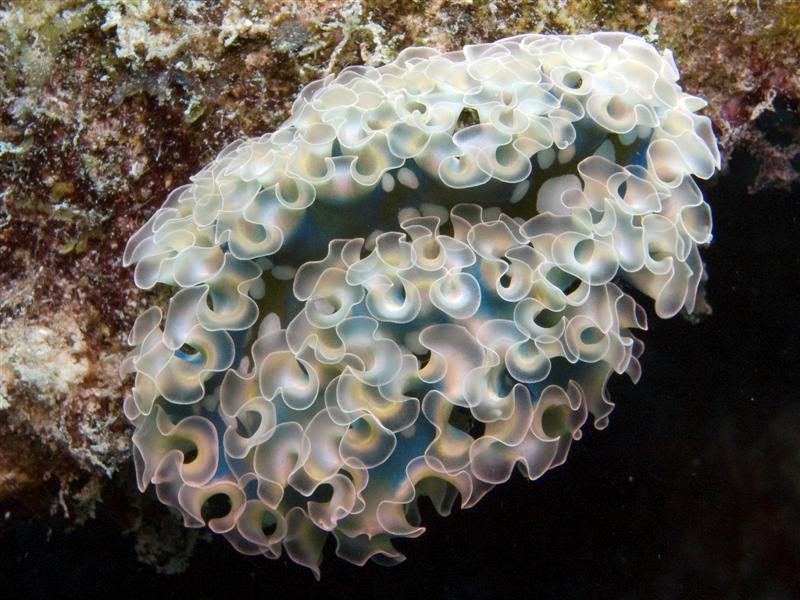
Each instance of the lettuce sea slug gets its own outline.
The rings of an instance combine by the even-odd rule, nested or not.
[[[672,56],[625,32],[572,36],[524,35],[444,53],[426,48],[406,48],[394,62],[378,68],[352,67],[303,88],[288,119],[277,131],[229,145],[188,184],[173,191],[162,206],[128,242],[123,262],[135,266],[135,283],[145,290],[162,283],[175,289],[166,311],[152,306],[138,318],[129,337],[133,349],[123,368],[135,378],[123,412],[133,424],[136,474],[141,491],[153,483],[160,501],[181,511],[187,527],[207,526],[243,553],[278,557],[284,552],[317,575],[326,536],[335,536],[338,556],[359,565],[370,559],[388,566],[404,559],[391,540],[423,533],[416,500],[427,495],[442,515],[457,501],[469,508],[515,470],[533,480],[563,462],[589,416],[602,429],[612,409],[605,385],[615,372],[638,380],[643,345],[635,333],[647,327],[646,312],[626,290],[653,299],[657,316],[666,318],[693,307],[703,268],[697,247],[711,241],[711,212],[693,178],[710,178],[721,162],[709,119],[696,113],[706,102],[682,92]]]

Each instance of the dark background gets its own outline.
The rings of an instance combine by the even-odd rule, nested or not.
[[[747,187],[755,178],[756,163],[747,155],[735,155],[726,174],[702,186],[715,215],[715,239],[703,254],[709,274],[707,296],[714,313],[694,325],[682,317],[659,322],[648,303],[651,329],[644,334],[643,378],[636,387],[625,378],[613,378],[609,389],[617,407],[605,432],[588,427],[565,464],[532,483],[516,475],[473,508],[442,519],[423,509],[427,531],[422,537],[397,543],[409,558],[396,568],[354,567],[336,558],[327,547],[320,583],[285,557],[277,561],[240,556],[222,539],[199,544],[188,569],[180,575],[164,576],[135,559],[133,536],[122,536],[115,520],[100,506],[98,518],[69,533],[60,522],[10,522],[0,543],[0,598],[172,598],[409,597],[485,598],[494,595],[513,598],[800,598],[800,403],[797,396],[798,285],[800,281],[800,190],[747,194]],[[134,485],[133,472],[120,474]]]

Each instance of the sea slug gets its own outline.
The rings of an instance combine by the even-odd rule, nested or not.
[[[427,494],[442,515],[458,500],[469,508],[516,469],[531,480],[563,462],[589,416],[602,429],[612,408],[605,386],[612,373],[640,377],[638,330],[646,329],[646,312],[626,290],[652,298],[659,318],[693,309],[703,267],[697,247],[711,241],[712,215],[693,177],[711,178],[721,161],[709,119],[696,113],[706,102],[681,90],[673,57],[628,33],[598,33],[590,35],[523,35],[445,53],[426,48],[406,48],[394,62],[378,68],[357,66],[304,87],[287,121],[274,132],[229,145],[187,185],[178,188],[130,240],[123,256],[141,289],[164,284],[176,289],[165,312],[152,306],[135,321],[124,371],[135,378],[123,410],[135,428],[133,439],[138,486],[143,490],[153,483],[160,501],[181,511],[188,527],[208,526],[243,553],[278,557],[283,552],[318,575],[323,543],[330,533],[336,538],[337,555],[353,563],[402,561],[391,539],[422,534],[416,499]]]

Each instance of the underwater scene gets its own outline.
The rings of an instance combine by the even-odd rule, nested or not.
[[[753,598],[800,598],[800,410],[795,393],[797,321],[791,283],[797,279],[800,174],[800,7],[784,2],[507,3],[503,2],[154,2],[13,2],[0,9],[0,195],[0,549],[3,597],[45,598],[289,596],[330,597]]]

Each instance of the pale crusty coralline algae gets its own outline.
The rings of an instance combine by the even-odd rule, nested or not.
[[[457,497],[468,508],[516,469],[531,480],[563,462],[591,412],[596,427],[604,427],[612,407],[605,386],[613,372],[639,378],[642,345],[633,332],[646,328],[646,311],[616,284],[622,282],[653,299],[660,318],[692,310],[703,269],[697,246],[711,241],[711,213],[692,177],[709,178],[720,165],[710,120],[695,113],[706,103],[681,91],[672,56],[627,33],[601,33],[577,36],[524,35],[448,53],[412,47],[383,68],[353,67],[304,88],[288,119],[276,132],[230,145],[187,185],[177,189],[127,244],[124,264],[135,264],[135,283],[146,290],[159,283],[176,288],[165,315],[156,306],[143,312],[132,330],[126,370],[136,381],[123,410],[133,424],[138,487],[154,484],[161,501],[180,510],[188,527],[209,526],[245,554],[288,555],[317,574],[327,534],[335,536],[338,555],[351,562],[393,564],[403,559],[390,540],[422,534],[416,499],[427,494],[440,513],[447,515]]]

